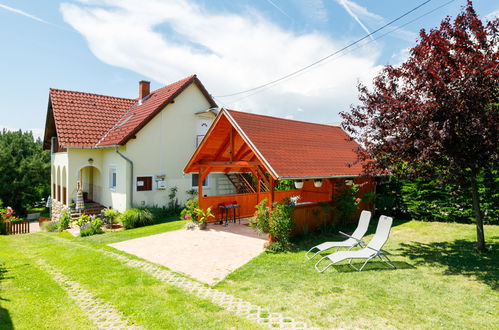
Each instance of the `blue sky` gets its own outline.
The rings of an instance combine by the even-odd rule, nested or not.
[[[49,87],[125,97],[136,97],[138,80],[151,80],[153,90],[195,72],[212,95],[220,96],[251,88],[278,78],[327,55],[374,30],[424,1],[378,0],[256,0],[252,1],[152,0],[94,0],[64,1],[0,0],[0,39],[2,43],[0,55],[0,128],[33,130],[38,136],[44,129]],[[415,43],[419,29],[436,27],[446,15],[455,16],[466,1],[456,0],[406,26],[402,25],[450,1],[434,0],[377,35],[399,28],[378,40],[367,39],[361,47],[331,59],[304,73],[260,92],[216,98],[219,105],[241,110],[315,122],[339,122],[338,113],[357,101],[357,80],[368,84],[382,65],[401,63]],[[492,0],[475,1],[475,8],[482,19],[499,16],[499,4]]]

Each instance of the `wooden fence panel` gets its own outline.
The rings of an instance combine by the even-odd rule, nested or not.
[[[8,234],[20,234],[29,233],[29,221],[25,221],[17,223],[14,223],[7,221],[5,222],[4,223],[5,227]]]

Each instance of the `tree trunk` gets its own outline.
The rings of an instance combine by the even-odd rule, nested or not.
[[[484,233],[483,222],[482,214],[480,208],[480,200],[477,183],[476,176],[471,179],[471,189],[473,205],[473,208],[475,215],[477,234],[477,249],[482,252],[486,250],[485,243]]]

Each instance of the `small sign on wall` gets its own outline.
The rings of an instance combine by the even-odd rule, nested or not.
[[[160,190],[165,190],[167,186],[166,181],[162,180],[163,181],[157,181],[157,189]]]
[[[136,185],[138,186],[136,187],[143,187],[144,185],[144,181],[137,181]]]

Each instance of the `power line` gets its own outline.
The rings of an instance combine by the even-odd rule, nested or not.
[[[356,50],[361,48],[394,32],[436,11],[448,5],[457,0],[451,0],[446,2],[439,6],[411,20],[383,34],[360,45],[355,48],[351,49],[347,52],[342,53],[341,55],[333,59],[340,59],[341,57],[351,53]],[[234,100],[227,101],[233,103],[245,99],[254,95],[262,92],[274,86],[277,83],[269,83],[268,85],[257,90],[250,94],[241,97]],[[287,79],[294,78],[299,75],[305,73],[305,70],[304,70],[294,75],[287,77],[279,81]],[[220,96],[217,97],[220,98]]]
[[[417,6],[405,13],[389,22],[377,29],[361,38],[338,50],[310,64],[306,66],[279,78],[267,83],[242,91],[229,94],[221,95],[216,97],[227,97],[234,96],[247,93],[274,84],[303,71],[320,63],[331,57],[336,55],[341,52],[353,46],[366,39],[406,16],[415,11],[421,7],[432,1],[433,0],[426,0],[426,1]]]

